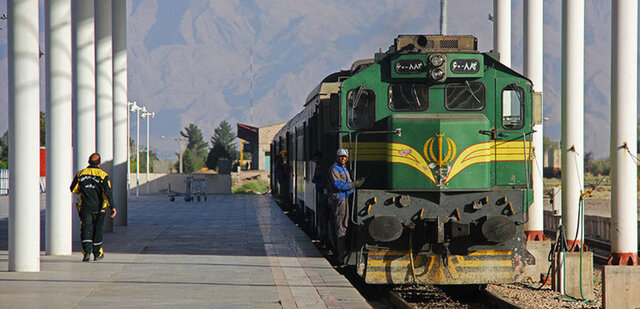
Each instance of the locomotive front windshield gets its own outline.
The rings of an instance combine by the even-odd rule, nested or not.
[[[428,108],[429,88],[424,84],[394,84],[389,86],[389,108],[394,111],[423,111]]]
[[[482,110],[485,106],[485,85],[481,82],[470,82],[466,81],[461,83],[455,83],[447,84],[445,89],[446,97],[445,105],[448,110]]]

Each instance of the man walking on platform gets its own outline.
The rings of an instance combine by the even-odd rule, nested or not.
[[[117,213],[113,203],[112,190],[111,182],[107,173],[100,169],[101,160],[99,153],[93,153],[89,158],[89,166],[77,173],[70,187],[71,192],[80,196],[76,205],[80,218],[80,225],[83,257],[82,262],[88,262],[92,252],[96,261],[104,259],[104,253],[102,247],[104,217],[108,206],[112,211],[111,218],[115,217]]]
[[[336,163],[331,166],[328,177],[329,201],[333,215],[333,222],[335,230],[336,242],[336,248],[338,256],[338,262],[342,265],[346,264],[345,259],[348,253],[347,242],[347,230],[349,225],[350,217],[348,202],[349,196],[353,193],[353,189],[358,187],[365,181],[361,179],[356,180],[356,182],[352,182],[349,171],[346,168],[346,163],[349,155],[347,149],[339,148],[336,154]]]

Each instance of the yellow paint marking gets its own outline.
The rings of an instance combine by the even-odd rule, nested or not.
[[[511,256],[511,251],[509,250],[478,250],[480,251],[475,251],[468,254],[468,255],[473,256],[481,256],[486,255],[488,256],[505,255]]]
[[[459,266],[464,267],[510,267],[512,266],[512,262],[509,258],[509,260],[469,260],[459,261],[461,262],[457,265]]]

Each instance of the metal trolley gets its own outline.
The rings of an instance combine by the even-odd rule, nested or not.
[[[171,190],[171,187],[169,183],[169,190],[168,196],[170,201],[173,202],[177,196],[184,196],[184,200],[188,202],[191,201],[196,200],[199,202],[202,200],[207,201],[206,188],[206,179],[203,177],[188,176],[185,180],[186,184],[186,193],[175,192]]]

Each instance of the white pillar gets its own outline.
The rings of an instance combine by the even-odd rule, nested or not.
[[[543,0],[525,0],[524,17],[524,73],[533,83],[533,91],[543,93]],[[529,220],[525,227],[525,231],[528,240],[542,240],[544,228],[543,225],[543,158],[543,124],[533,126],[534,131],[532,139],[534,150],[533,149],[534,158],[532,175],[533,185],[533,203],[528,210],[528,216]]]
[[[8,7],[8,87],[9,109],[9,162],[10,178],[8,248],[9,259],[8,270],[22,272],[38,272],[40,268],[40,224],[39,159],[40,124],[39,91],[39,13],[38,0],[8,0]]]
[[[626,265],[629,263],[638,264],[637,223],[637,166],[634,158],[637,154],[637,98],[638,65],[637,61],[638,51],[638,1],[620,0],[612,0],[611,71],[611,135],[610,156],[612,165],[611,174],[611,214],[612,222],[611,231],[612,257],[610,264]]]
[[[442,35],[446,35],[447,33],[447,0],[440,0],[441,4],[440,19],[440,34]]]
[[[584,0],[564,0],[562,7],[562,123],[562,138],[561,142],[562,152],[562,221],[570,248],[575,240],[580,247],[582,243],[581,231],[583,227],[578,221],[580,219],[578,215],[580,196],[583,188],[584,170],[584,147],[583,143],[584,129],[584,100],[584,19]]]
[[[94,6],[93,1],[72,1],[72,45],[73,51],[72,55],[73,69],[73,74],[72,78],[73,86],[73,115],[74,173],[88,165],[88,159],[91,154],[95,152],[96,147],[95,136],[95,50],[94,27]]]
[[[114,201],[118,210],[118,215],[113,220],[116,225],[121,226],[127,226],[127,177],[128,155],[128,119],[127,82],[127,55],[126,32],[126,0],[113,0],[113,21],[112,25],[113,29],[113,126],[113,171],[112,180]]]
[[[95,26],[95,35],[96,41],[95,45],[96,77],[96,144],[97,152],[100,153],[102,164],[101,168],[112,177],[113,157],[113,75],[112,48],[112,5],[111,0],[95,0],[94,4]],[[104,232],[113,232],[113,220],[107,215],[104,224]]]
[[[46,174],[48,186],[46,200],[46,225],[45,242],[47,255],[72,255],[72,200],[68,185],[73,177],[72,129],[70,120],[72,111],[71,104],[72,75],[71,68],[71,0],[46,0],[45,5],[45,45],[46,67]]]
[[[493,17],[494,41],[494,51],[500,53],[500,62],[509,67],[511,66],[511,0],[494,0],[494,13]]]

